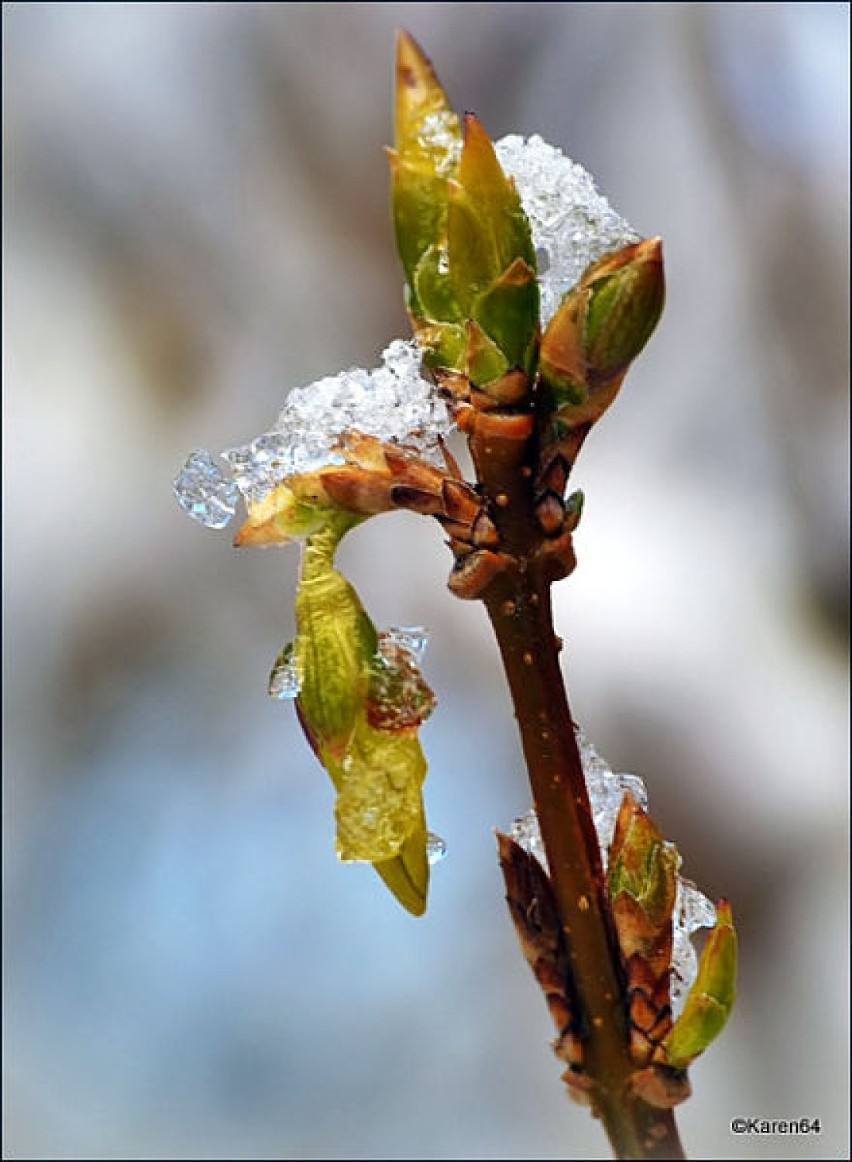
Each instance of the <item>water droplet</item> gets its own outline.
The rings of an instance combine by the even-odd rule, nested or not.
[[[234,516],[240,494],[232,475],[228,474],[217,465],[206,450],[199,449],[189,455],[181,471],[175,479],[173,486],[174,495],[180,505],[189,516],[207,527],[218,529],[225,528]]]
[[[426,850],[428,863],[434,865],[443,860],[447,853],[447,845],[444,839],[436,833],[429,831],[427,834]]]
[[[293,655],[293,647],[291,642],[279,655],[271,671],[267,687],[269,696],[277,700],[291,700],[296,698],[300,692],[301,684],[299,673]]]

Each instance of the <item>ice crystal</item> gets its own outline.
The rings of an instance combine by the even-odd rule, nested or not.
[[[426,632],[421,626],[411,629],[392,628],[378,633],[378,653],[371,671],[366,709],[368,721],[375,727],[385,730],[407,730],[418,727],[431,713],[435,704],[435,696],[421,675],[419,661],[425,647]]]
[[[678,876],[673,922],[672,970],[670,984],[672,1010],[675,1017],[680,1014],[687,994],[697,972],[697,956],[690,937],[702,927],[712,928],[716,921],[716,910],[714,904],[691,882]]]
[[[526,138],[510,134],[496,143],[497,156],[505,172],[514,179],[526,214],[529,220],[538,261],[542,322],[546,323],[553,314],[563,295],[573,287],[586,267],[605,254],[640,239],[640,235],[614,211],[598,191],[590,174],[537,135]]]
[[[288,646],[277,658],[269,677],[267,689],[270,697],[279,700],[287,700],[294,699],[300,694],[301,681],[298,669],[294,659],[292,646]]]
[[[446,403],[421,372],[422,354],[414,342],[395,340],[384,350],[380,367],[369,371],[355,367],[291,391],[272,429],[257,436],[250,443],[225,450],[222,454],[231,472],[217,467],[207,452],[194,452],[175,482],[176,499],[189,514],[209,527],[224,528],[233,515],[240,495],[249,503],[257,502],[287,478],[345,462],[345,436],[355,431],[404,448],[427,460],[440,461],[440,442],[454,427]]]
[[[190,454],[173,484],[174,494],[179,504],[189,516],[208,527],[216,529],[224,528],[231,520],[236,510],[239,493],[234,480],[218,467],[207,450],[199,449]]]
[[[541,836],[539,822],[535,810],[531,809],[523,815],[515,819],[510,828],[510,837],[529,854],[537,858],[544,868],[547,869],[547,861]]]
[[[594,822],[600,845],[604,871],[608,861],[609,847],[624,793],[629,793],[637,804],[647,809],[648,799],[644,781],[634,774],[614,773],[582,731],[577,727],[576,735]],[[690,938],[699,928],[712,927],[716,919],[716,909],[710,900],[691,882],[678,875],[672,923],[673,942],[670,987],[673,1012],[677,1017],[697,972],[697,956]],[[539,861],[547,871],[547,862],[536,812],[531,810],[513,821],[510,830],[511,838]]]
[[[396,645],[408,653],[415,664],[419,664],[424,654],[428,639],[428,630],[422,626],[413,627],[390,627],[381,634],[380,648],[383,641],[387,645]]]

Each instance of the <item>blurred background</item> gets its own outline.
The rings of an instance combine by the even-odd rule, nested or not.
[[[613,767],[644,776],[656,819],[685,855],[684,872],[710,894],[732,897],[743,949],[738,1008],[719,1044],[691,1070],[695,1095],[678,1117],[692,1157],[848,1158],[848,5],[828,3],[718,4],[10,4],[4,5],[4,391],[5,1153],[16,1158],[607,1158],[601,1129],[564,1097],[546,1009],[519,954],[502,899],[492,833],[530,805],[510,707],[483,610],[452,599],[444,587],[450,563],[437,526],[404,514],[373,522],[348,540],[342,559],[378,624],[429,625],[425,671],[441,702],[425,730],[429,822],[448,842],[423,920],[402,913],[369,869],[335,863],[331,787],[302,740],[291,708],[266,698],[266,674],[291,629],[297,550],[235,553],[228,537],[189,523],[172,498],[171,481],[189,449],[239,444],[269,426],[289,389],[351,365],[374,366],[385,343],[407,331],[389,220],[384,145],[391,140],[393,31],[403,24],[424,44],[457,108],[477,111],[491,135],[538,132],[588,168],[626,219],[665,240],[669,302],[660,328],[576,468],[588,504],[575,542],[581,567],[555,596],[573,712]],[[821,1118],[819,1138],[733,1138],[732,1117]]]

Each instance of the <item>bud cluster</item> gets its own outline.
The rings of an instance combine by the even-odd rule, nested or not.
[[[625,794],[629,795],[633,802],[644,809],[649,805],[647,791],[641,776],[613,771],[579,727],[576,734],[594,822],[600,845],[602,864],[606,871],[614,831]],[[716,909],[710,900],[690,881],[678,875],[672,920],[671,1003],[675,1016],[682,1009],[686,995],[694,982],[697,970],[697,958],[691,938],[702,928],[712,928],[716,921]],[[547,863],[535,810],[531,810],[513,822],[509,835],[522,847],[537,858],[546,871]]]

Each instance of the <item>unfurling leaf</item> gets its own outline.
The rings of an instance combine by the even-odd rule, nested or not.
[[[696,978],[686,998],[683,1010],[661,1046],[665,1062],[674,1068],[685,1069],[719,1034],[727,1021],[734,1003],[737,967],[737,940],[729,902],[722,900],[717,906],[717,920],[706,941],[700,957]]]

